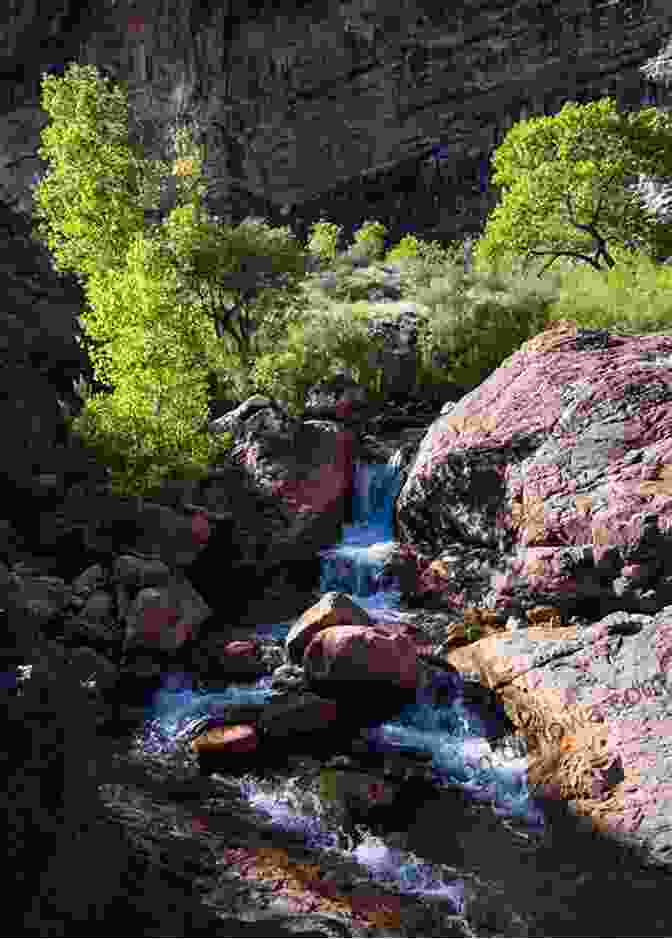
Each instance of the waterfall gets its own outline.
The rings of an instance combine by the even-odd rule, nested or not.
[[[515,737],[506,739],[507,722],[500,703],[476,703],[458,673],[436,673],[417,690],[416,700],[391,719],[367,722],[363,713],[362,735],[371,752],[397,753],[431,758],[430,777],[435,784],[461,787],[473,800],[490,803],[496,815],[514,817],[536,832],[545,828],[542,807],[532,798],[527,785],[527,754]],[[356,463],[351,525],[344,526],[342,542],[321,552],[321,591],[345,591],[377,621],[389,623],[400,619],[398,585],[384,578],[385,561],[396,544],[393,540],[393,508],[400,489],[399,459],[385,464]],[[301,832],[311,846],[347,854],[369,867],[374,879],[393,881],[401,892],[437,895],[451,899],[456,909],[461,909],[462,882],[444,880],[432,867],[413,855],[395,850],[370,833],[343,849],[348,838],[316,790],[296,794],[297,779],[266,782],[247,776],[240,781],[242,798],[285,830]],[[224,683],[221,691],[196,692],[188,675],[175,673],[155,697],[152,718],[146,725],[143,747],[148,752],[174,751],[184,740],[212,726],[231,704],[262,704],[277,694],[268,675],[252,683]],[[293,622],[285,622],[256,627],[257,635],[284,640]]]
[[[390,463],[371,464],[355,462],[352,525],[344,526],[342,543],[321,552],[322,568],[320,587],[321,592],[338,591],[349,593],[355,602],[370,612],[394,610],[400,599],[397,585],[384,576],[385,562],[397,544],[393,541],[393,519],[394,505],[401,487],[401,478],[397,467]]]

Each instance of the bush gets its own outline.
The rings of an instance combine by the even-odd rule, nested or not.
[[[367,221],[354,233],[354,246],[361,257],[367,257],[372,261],[381,260],[384,254],[384,242],[387,229],[380,221]]]
[[[336,257],[338,241],[344,227],[322,220],[309,227],[311,234],[307,243],[307,247],[310,252],[326,262],[333,260]]]
[[[614,268],[598,272],[584,264],[564,271],[560,280],[559,295],[549,311],[550,320],[569,318],[586,328],[603,328],[632,335],[669,331],[672,327],[672,268],[657,263],[644,253],[613,250],[618,259]]]
[[[419,350],[422,357],[422,376],[425,381],[451,383],[466,387],[476,387],[525,341],[546,327],[549,316],[548,311],[557,294],[554,284],[540,281],[531,276],[523,278],[492,272],[476,272],[466,273],[456,265],[441,276],[432,280],[430,286],[419,291]],[[436,355],[447,363],[443,370],[432,363]]]
[[[334,375],[337,369],[343,367],[350,368],[356,381],[366,388],[372,399],[380,399],[380,370],[369,363],[372,351],[377,347],[379,341],[369,337],[367,326],[371,315],[369,303],[353,304],[336,303],[315,307],[303,322],[293,322],[281,347],[260,357],[255,363],[252,378],[258,391],[287,403],[290,414],[299,415],[304,410],[308,388]]]
[[[121,496],[136,495],[148,496],[157,491],[165,480],[187,480],[203,478],[211,466],[224,456],[234,443],[231,434],[212,435],[202,426],[180,420],[170,409],[160,415],[135,412],[123,412],[115,395],[96,395],[87,399],[83,410],[78,417],[69,419],[70,430],[111,472],[110,484],[113,493]]]

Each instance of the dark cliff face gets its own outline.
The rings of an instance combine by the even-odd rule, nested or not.
[[[381,218],[395,238],[407,231],[452,238],[478,232],[498,196],[488,185],[489,158],[509,126],[522,116],[556,112],[566,100],[584,101],[612,93],[623,107],[640,107],[644,96],[666,98],[660,87],[647,82],[639,67],[656,54],[672,27],[672,7],[658,0],[559,0],[551,5],[540,0],[441,5],[409,0],[392,8],[386,0],[351,0],[342,4],[254,1],[242,16],[231,0],[147,0],[142,5],[116,0],[58,0],[47,17],[34,0],[11,0],[3,21],[6,83],[0,122],[13,124],[5,154],[14,156],[21,136],[25,153],[36,151],[41,112],[38,107],[39,73],[49,65],[57,73],[69,59],[94,63],[107,74],[127,82],[137,135],[149,156],[166,158],[169,124],[188,117],[207,146],[208,206],[217,214],[237,221],[251,211],[303,232],[323,212],[350,230],[367,218]],[[0,189],[25,203],[30,176],[43,168],[36,155],[13,170],[0,169]]]
[[[73,277],[60,275],[52,267],[48,251],[32,239],[30,220],[0,201],[0,291],[3,301],[0,311],[0,353],[4,366],[25,366],[33,369],[52,386],[56,395],[71,405],[75,398],[73,386],[81,376],[89,380],[91,373],[88,358],[78,343],[79,329],[77,317],[82,307],[83,295],[80,286]]]
[[[61,399],[78,408],[71,388],[80,374],[92,379],[88,358],[75,338],[84,297],[75,277],[55,274],[47,249],[31,239],[32,187],[47,167],[37,154],[47,116],[39,105],[41,74],[62,74],[68,61],[95,64],[102,73],[128,86],[132,139],[151,158],[169,158],[170,129],[176,121],[188,120],[206,151],[207,208],[234,223],[249,215],[265,216],[273,225],[288,224],[303,238],[311,223],[325,216],[343,225],[345,238],[367,218],[386,222],[392,242],[408,231],[448,240],[479,232],[498,195],[489,185],[489,158],[510,125],[523,116],[557,111],[565,100],[585,101],[610,93],[626,108],[672,100],[662,85],[647,81],[642,69],[672,32],[672,7],[658,0],[618,2],[515,0],[495,6],[486,2],[454,4],[443,9],[427,0],[406,0],[392,9],[385,0],[351,0],[343,3],[254,0],[242,15],[233,0],[53,0],[47,13],[38,0],[9,0],[0,11],[0,279],[5,300],[0,316],[3,361],[34,368]],[[646,187],[651,205],[669,212],[669,195],[652,184]],[[170,209],[173,198],[168,184],[160,211],[147,215],[153,222]]]

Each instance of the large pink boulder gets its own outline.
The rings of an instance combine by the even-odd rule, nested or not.
[[[347,594],[335,591],[331,591],[323,595],[319,601],[303,613],[290,630],[285,641],[285,646],[290,663],[301,664],[305,650],[314,637],[321,631],[329,627],[344,625],[373,626],[373,621],[365,610],[353,602],[352,598]]]
[[[672,721],[669,716],[669,671],[672,647],[672,607],[653,615],[616,612],[591,625],[555,628],[533,627],[499,633],[450,652],[446,661],[466,676],[474,677],[497,693],[514,723],[527,736],[530,748],[529,786],[552,798],[568,800],[571,811],[590,819],[593,826],[642,848],[652,860],[664,862],[672,849],[672,834],[669,823],[672,807],[672,756],[669,745]]]
[[[631,336],[581,328],[566,319],[526,342],[487,379],[435,421],[424,438],[396,505],[399,539],[416,561],[417,591],[423,603],[431,596],[446,609],[460,609],[464,602],[463,585],[451,579],[452,568],[463,552],[478,547],[498,556],[473,559],[467,588],[479,587],[481,599],[469,595],[469,602],[515,616],[541,603],[558,607],[565,618],[588,602],[600,613],[618,610],[652,613],[672,602],[672,555],[667,532],[672,522],[672,335]],[[443,568],[433,563],[447,556]]]
[[[324,628],[312,639],[304,654],[304,666],[309,680],[345,683],[352,682],[386,682],[405,689],[417,687],[418,678],[418,661],[413,641],[400,633],[392,633],[382,629],[348,625]]]

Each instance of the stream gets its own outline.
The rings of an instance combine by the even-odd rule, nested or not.
[[[597,834],[562,803],[536,799],[527,787],[527,750],[494,697],[451,673],[435,668],[429,681],[395,711],[373,714],[382,693],[356,690],[353,700],[360,737],[329,731],[281,741],[278,759],[263,751],[263,760],[233,771],[199,771],[203,787],[194,784],[194,758],[186,759],[187,742],[227,705],[263,703],[276,695],[269,674],[255,681],[203,686],[196,676],[181,672],[168,675],[147,705],[144,724],[123,756],[126,783],[106,786],[106,803],[129,827],[148,817],[180,842],[211,851],[210,879],[202,877],[203,905],[216,908],[219,925],[207,935],[484,936],[669,935],[669,872],[646,867],[611,838]],[[388,463],[356,464],[352,523],[343,527],[341,543],[322,550],[320,592],[345,591],[379,623],[403,622],[406,614],[396,585],[383,577],[384,558],[394,546],[392,519],[401,479],[394,458]],[[260,640],[283,642],[293,621],[255,625]],[[128,768],[134,765],[144,776],[139,788],[129,781]],[[325,909],[323,899],[326,889],[335,891]]]

